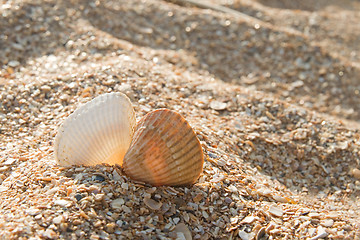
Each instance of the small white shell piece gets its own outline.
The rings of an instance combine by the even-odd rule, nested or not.
[[[55,139],[55,143],[54,150],[56,159],[60,165],[64,166],[75,165],[94,165],[102,163],[115,164],[122,165],[123,158],[130,145],[136,123],[135,114],[131,103],[127,96],[121,93],[109,93],[97,97],[82,106],[72,113],[64,122],[59,129]]]

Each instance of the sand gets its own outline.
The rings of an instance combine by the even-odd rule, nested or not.
[[[360,190],[359,131],[360,109],[360,1],[354,1],[252,1],[248,0],[168,1],[54,1],[1,1],[0,14],[0,239],[307,239],[360,239]],[[127,178],[119,165],[78,166],[62,167],[56,163],[53,146],[58,127],[75,109],[99,95],[109,92],[122,92],[131,99],[138,122],[146,113],[159,108],[167,108],[178,112],[187,119],[200,141],[205,159],[203,173],[194,185],[186,187],[155,187]]]

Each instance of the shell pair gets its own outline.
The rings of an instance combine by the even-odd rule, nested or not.
[[[180,186],[193,184],[197,179],[202,171],[203,163],[203,153],[200,143],[193,130],[188,123],[179,113],[166,109],[161,109],[153,111],[144,116],[136,126],[135,114],[131,103],[127,96],[121,93],[109,93],[97,97],[79,108],[66,119],[59,129],[55,139],[55,156],[59,164],[63,166],[74,165],[94,165],[103,163],[112,164],[119,164],[130,178],[157,186],[161,185]]]

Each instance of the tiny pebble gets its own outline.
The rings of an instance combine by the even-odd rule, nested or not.
[[[8,64],[8,66],[12,67],[16,67],[20,65],[20,62],[13,60],[14,61],[9,61]]]
[[[106,179],[104,177],[100,175],[96,175],[94,178],[94,181],[98,181],[102,182]]]
[[[253,239],[253,238],[255,234],[253,233],[247,233],[246,231],[242,230],[240,232],[239,230],[238,236],[239,236],[241,240],[248,240]]]
[[[248,216],[244,218],[241,222],[242,223],[247,224],[251,224],[255,219],[255,217],[251,215],[252,216]]]
[[[320,224],[325,227],[332,227],[334,223],[334,220],[332,219],[324,219],[320,221]]]
[[[283,215],[283,210],[280,208],[276,206],[271,206],[269,210],[269,212],[273,215],[277,217],[282,217]]]
[[[46,92],[50,92],[51,91],[51,87],[47,85],[44,85],[40,87],[41,90],[46,93]]]
[[[83,197],[83,195],[81,194],[77,194],[74,196],[77,201],[80,201]]]
[[[311,240],[315,240],[324,238],[328,236],[329,234],[323,227],[319,226],[317,229],[317,235],[310,239]]]
[[[225,197],[224,201],[228,204],[232,203],[232,199],[228,197]]]
[[[71,202],[66,200],[58,199],[60,200],[55,200],[54,203],[54,205],[57,205],[63,207],[67,207],[71,206]]]
[[[121,177],[115,169],[112,173],[113,179],[116,181],[120,181],[122,178]]]
[[[30,208],[26,210],[26,213],[32,216],[34,216],[40,213],[40,210],[36,208]]]
[[[55,239],[57,238],[57,234],[51,229],[48,228],[43,234],[43,237],[50,239]]]
[[[286,198],[279,195],[275,195],[271,197],[273,198],[273,199],[278,202],[284,203],[288,203],[289,202]]]
[[[123,189],[128,190],[128,184],[126,183],[122,183],[121,186]]]
[[[360,170],[356,168],[355,168],[351,170],[350,174],[355,178],[360,180]]]
[[[121,209],[125,202],[123,198],[119,198],[114,200],[111,202],[111,207],[115,209]]]
[[[144,202],[146,206],[148,206],[150,209],[155,210],[159,210],[161,208],[162,204],[161,202],[158,202],[150,198],[147,198],[147,197],[143,199]]]
[[[173,231],[176,232],[178,237],[180,236],[184,238],[181,238],[187,240],[192,240],[192,235],[187,225],[183,223],[180,223],[176,225]]]
[[[53,223],[55,224],[59,224],[63,222],[64,220],[63,216],[58,216],[54,218],[53,219]]]
[[[94,198],[95,201],[99,201],[98,202],[103,200],[105,196],[105,194],[96,194]]]
[[[212,109],[220,111],[221,110],[225,110],[227,106],[227,103],[225,103],[218,101],[215,100],[210,103],[210,108],[212,108]]]

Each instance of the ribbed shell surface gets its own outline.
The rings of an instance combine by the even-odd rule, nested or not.
[[[173,111],[166,109],[160,109],[149,113],[139,122],[129,149],[124,158],[123,168],[125,173],[132,179],[145,182],[155,186],[163,185],[174,186],[181,186],[193,184],[197,179],[202,171],[203,165],[203,153],[200,143],[193,130],[185,119],[179,114]]]
[[[55,156],[59,164],[63,166],[72,165],[94,165],[102,163],[115,164],[122,164],[123,158],[130,145],[136,123],[135,114],[131,103],[127,96],[121,93],[107,93],[99,96],[79,108],[70,115],[63,123],[59,129],[55,139],[55,144],[54,148]]]

